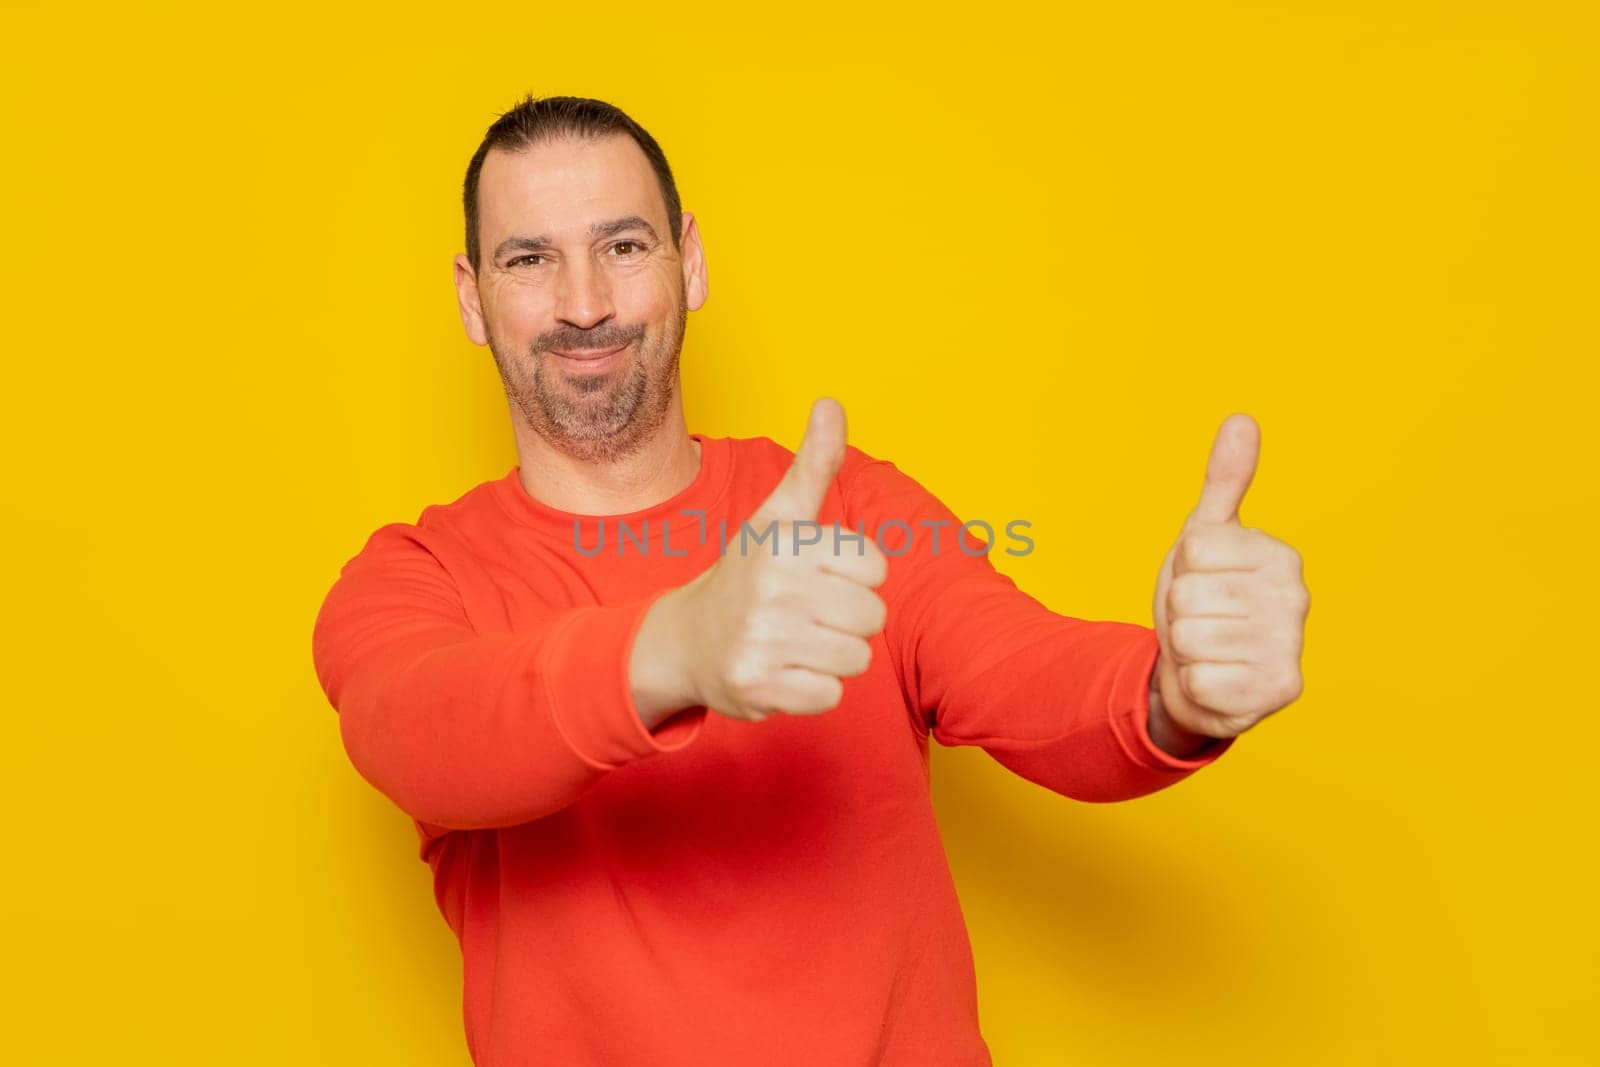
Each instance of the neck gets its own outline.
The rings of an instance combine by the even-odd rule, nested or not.
[[[554,509],[585,515],[625,514],[650,507],[670,498],[692,484],[700,469],[700,444],[689,437],[679,394],[676,390],[662,424],[633,453],[608,463],[588,462],[562,452],[518,418],[513,419],[521,486],[532,498]]]

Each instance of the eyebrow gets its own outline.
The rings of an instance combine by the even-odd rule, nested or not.
[[[593,223],[589,228],[589,235],[596,239],[613,236],[631,230],[640,230],[648,234],[652,239],[659,240],[654,228],[642,217],[634,215]],[[494,255],[496,259],[511,251],[540,251],[552,247],[552,241],[546,234],[531,237],[515,236],[507,239],[497,246]]]

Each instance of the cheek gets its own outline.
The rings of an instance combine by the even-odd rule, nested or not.
[[[675,318],[682,278],[674,270],[655,268],[620,279],[613,292],[619,316],[623,321],[644,323],[655,332],[664,332],[671,328],[671,321]]]
[[[617,295],[616,309],[619,320],[627,324],[642,323],[653,334],[659,334],[669,327],[669,320],[674,313],[674,304],[669,294],[653,286],[647,288],[642,286]]]
[[[551,327],[553,319],[549,300],[531,287],[510,285],[503,288],[497,295],[492,314],[492,326],[496,336],[519,347],[525,347],[535,336]]]

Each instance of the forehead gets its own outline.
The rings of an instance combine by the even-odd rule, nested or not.
[[[644,153],[630,137],[619,133],[592,140],[561,136],[515,153],[494,149],[485,158],[479,177],[480,230],[486,246],[511,235],[582,233],[591,222],[635,214],[651,221],[661,235],[666,236],[666,208],[654,171]]]

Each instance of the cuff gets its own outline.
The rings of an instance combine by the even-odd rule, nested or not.
[[[1212,763],[1231,747],[1236,738],[1216,739],[1198,754],[1188,758],[1178,758],[1160,748],[1150,736],[1149,727],[1151,678],[1159,652],[1159,641],[1154,630],[1146,627],[1143,639],[1135,645],[1116,676],[1114,698],[1111,704],[1113,710],[1112,729],[1122,749],[1133,762],[1147,769],[1187,774]]]
[[[685,748],[700,735],[708,710],[704,705],[684,708],[658,725],[654,733],[646,729],[633,698],[629,666],[634,640],[648,610],[668,589],[664,588],[642,599],[576,609],[565,626],[550,638],[534,669],[541,679],[555,725],[576,755],[597,769],[610,770],[637,759]]]

